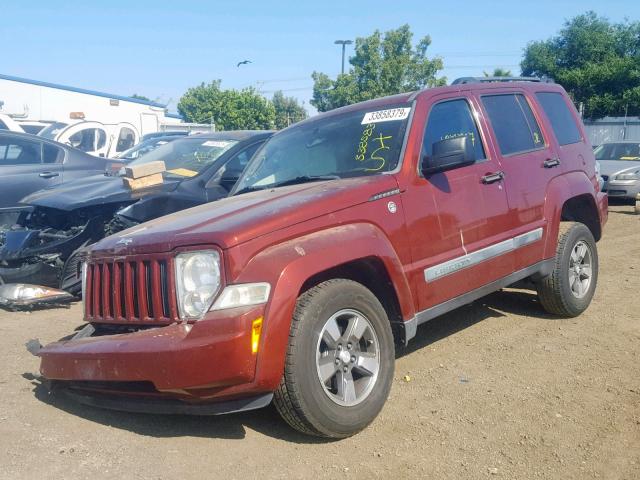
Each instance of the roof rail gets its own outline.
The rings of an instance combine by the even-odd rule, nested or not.
[[[499,76],[497,77],[461,77],[453,81],[451,85],[474,83],[508,82],[521,82],[519,81],[535,82],[554,83],[552,79],[547,77],[513,77]]]

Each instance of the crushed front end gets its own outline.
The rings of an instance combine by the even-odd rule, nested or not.
[[[0,230],[0,277],[4,283],[28,283],[65,289],[75,294],[79,292],[79,258],[75,253],[80,249],[104,237],[106,223],[112,216],[117,207],[107,206],[67,211],[41,207],[37,207],[30,211],[20,215],[16,224]]]

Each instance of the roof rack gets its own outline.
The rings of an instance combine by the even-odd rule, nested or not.
[[[451,85],[474,83],[508,82],[520,82],[524,81],[531,82],[535,82],[554,83],[552,79],[547,77],[513,77],[500,76],[496,77],[461,77],[453,81]]]

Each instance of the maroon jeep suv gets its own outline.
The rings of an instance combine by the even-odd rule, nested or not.
[[[395,345],[403,345],[416,335],[417,326],[496,290],[526,279],[537,291],[543,308],[557,316],[574,317],[586,310],[594,294],[598,275],[597,243],[607,218],[607,198],[599,191],[593,152],[571,100],[559,85],[543,81],[465,79],[448,86],[372,100],[322,114],[277,133],[256,153],[228,198],[145,223],[105,239],[91,247],[83,267],[84,318],[88,324],[77,333],[40,349],[42,375],[60,392],[92,405],[140,412],[216,414],[263,407],[272,402],[291,426],[307,434],[336,438],[348,437],[366,427],[383,408],[393,381]]]

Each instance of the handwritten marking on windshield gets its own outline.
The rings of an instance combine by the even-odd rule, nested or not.
[[[382,169],[387,161],[381,156],[375,154],[381,151],[388,150],[391,148],[384,144],[385,140],[393,139],[391,135],[387,136],[383,136],[382,132],[380,132],[379,136],[374,138],[374,141],[378,141],[380,146],[371,153],[371,160],[378,161],[379,165],[375,168],[367,168],[366,171],[378,171]]]

